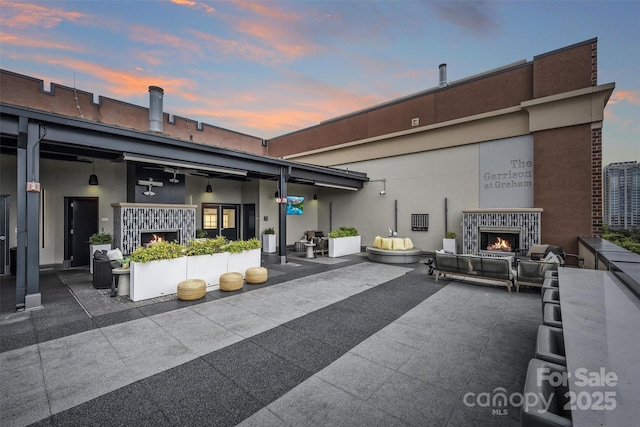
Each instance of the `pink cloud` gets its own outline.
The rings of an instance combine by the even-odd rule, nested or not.
[[[22,35],[18,36],[1,32],[0,33],[0,43],[7,45],[41,49],[55,49],[78,52],[84,52],[87,50],[74,46],[66,45],[61,43],[52,41],[49,39],[44,40],[32,38]]]
[[[135,25],[129,29],[129,37],[133,40],[145,43],[151,45],[159,45],[168,46],[183,51],[188,51],[201,57],[202,57],[202,53],[197,45],[190,41],[186,41],[176,36],[159,31],[156,29],[148,26],[140,25]]]
[[[610,104],[617,104],[622,102],[626,102],[630,104],[636,104],[640,103],[640,100],[638,91],[632,91],[616,90],[612,95],[609,101]]]
[[[67,11],[57,8],[50,8],[43,6],[29,3],[7,2],[2,1],[2,14],[0,14],[0,26],[6,27],[23,29],[33,27],[37,27],[52,28],[64,21],[77,21],[87,17],[87,15],[77,12]]]
[[[207,13],[215,13],[216,9],[204,3],[188,0],[171,0],[171,2],[177,5],[181,6],[185,6],[198,9],[203,10]]]

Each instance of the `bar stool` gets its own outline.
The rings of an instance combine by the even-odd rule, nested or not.
[[[538,331],[535,355],[536,358],[561,365],[566,366],[566,360],[563,333],[562,329],[552,327],[544,325],[540,325]]]
[[[558,328],[562,328],[561,305],[548,303],[544,305],[543,314],[543,324],[549,326]]]

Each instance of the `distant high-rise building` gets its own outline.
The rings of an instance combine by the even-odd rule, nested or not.
[[[624,229],[631,230],[640,228],[640,164],[635,161],[612,163],[606,166],[603,171],[604,199],[604,223],[608,225],[613,229]]]

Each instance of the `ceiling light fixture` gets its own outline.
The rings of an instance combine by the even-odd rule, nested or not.
[[[93,172],[90,176],[89,181],[89,185],[99,185],[98,178],[96,174],[95,173],[95,159],[93,159],[92,164],[93,170],[92,168]]]

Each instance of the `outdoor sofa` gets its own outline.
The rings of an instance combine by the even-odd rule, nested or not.
[[[488,257],[442,253],[436,251],[434,254],[434,270],[436,274],[436,282],[440,275],[447,275],[467,277],[477,279],[481,279],[499,282],[504,284],[510,293],[515,279],[515,273],[511,266],[511,257]]]

